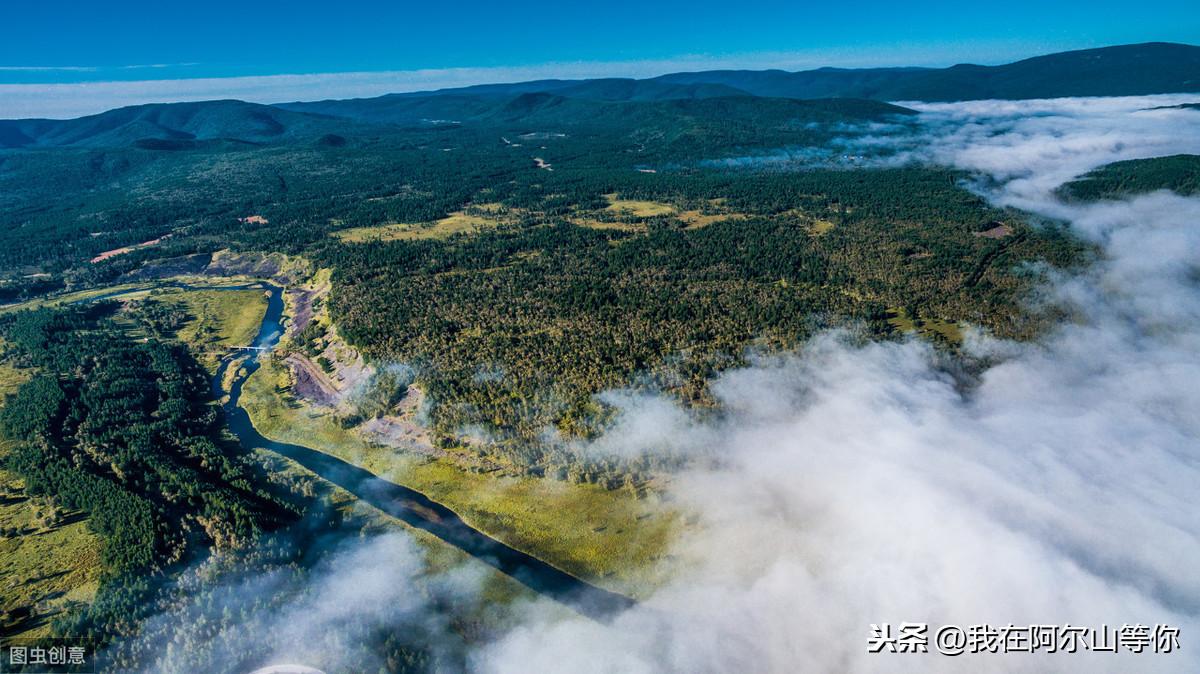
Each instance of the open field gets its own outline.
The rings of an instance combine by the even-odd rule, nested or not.
[[[100,571],[100,539],[89,531],[86,519],[69,513],[56,523],[41,518],[48,510],[44,501],[25,497],[20,479],[10,473],[0,470],[0,613],[0,636],[40,637],[49,635],[49,622],[72,604],[90,602],[96,592]]]
[[[603,195],[609,204],[596,215],[581,214],[568,218],[573,224],[596,229],[613,229],[625,231],[645,231],[646,227],[640,220],[662,217],[673,217],[682,223],[684,229],[698,229],[720,221],[746,217],[741,213],[725,212],[722,208],[723,204],[721,199],[708,200],[712,207],[684,209],[663,202],[646,200],[619,199],[615,193]]]
[[[246,382],[241,401],[259,432],[275,440],[303,444],[357,464],[382,477],[417,490],[457,512],[467,522],[489,535],[580,577],[616,591],[639,595],[661,580],[663,557],[680,518],[666,511],[653,497],[641,501],[623,492],[606,490],[594,485],[579,485],[546,479],[504,477],[465,471],[448,458],[418,457],[367,442],[354,430],[342,428],[331,413],[305,406],[288,395],[288,374],[275,363],[268,362]]]
[[[165,292],[173,290],[180,291],[185,290],[171,287],[170,283],[182,283],[193,286],[210,286],[214,288],[258,282],[261,278],[240,274],[231,273],[223,276],[186,275],[176,276],[155,281],[146,281],[109,285],[33,299],[26,301],[0,306],[0,314],[25,309],[60,305],[83,301],[101,296],[112,296],[115,300],[136,299],[144,297],[152,291],[157,290]],[[228,259],[234,255],[224,251],[214,254],[214,260]],[[286,261],[296,259],[277,254],[272,255]]]
[[[889,309],[888,323],[900,331],[908,333],[915,332],[926,339],[943,339],[952,344],[959,344],[962,340],[962,327],[957,323],[936,318],[919,317],[915,318],[909,316],[907,311],[901,307],[894,307]]]
[[[492,204],[485,204],[472,208],[470,214],[465,210],[457,211],[437,221],[422,223],[397,223],[375,226],[350,228],[336,231],[331,234],[345,243],[358,243],[373,241],[414,240],[423,239],[443,239],[458,234],[477,232],[507,222],[508,218],[497,213],[497,208]]]
[[[0,308],[0,313],[44,306],[55,306],[120,292],[114,299],[123,301],[149,298],[184,310],[190,317],[176,336],[195,350],[203,363],[212,371],[226,347],[248,344],[256,334],[267,304],[263,290],[216,290],[217,286],[228,285],[232,282],[254,282],[251,278],[239,279],[228,278],[217,280],[207,277],[181,277],[173,280],[195,285],[215,286],[213,290],[182,288],[150,283],[125,284],[70,293],[52,298],[35,300]],[[11,391],[4,386],[8,375],[0,368],[0,394]]]
[[[22,369],[16,368],[7,363],[0,362],[0,404],[9,395],[13,393],[26,381],[32,376],[33,372],[27,369]],[[0,350],[4,349],[4,343],[0,341]]]
[[[479,568],[479,581],[481,588],[476,606],[460,606],[459,616],[474,620],[487,619],[486,606],[493,603],[504,604],[520,599],[531,599],[535,596],[528,588],[504,574],[482,564],[460,550],[445,543],[430,533],[412,526],[380,510],[287,458],[264,449],[255,449],[257,457],[271,473],[289,481],[308,481],[312,493],[324,499],[341,514],[343,528],[369,535],[401,530],[411,537],[423,549],[427,570],[433,575],[444,573],[460,567],[475,565]]]
[[[204,365],[211,371],[215,371],[217,363],[227,347],[248,345],[257,333],[262,317],[266,310],[266,298],[263,290],[207,290],[165,289],[150,294],[155,300],[182,308],[189,316],[188,322],[177,332],[178,338],[193,348]]]
[[[0,636],[41,637],[49,634],[49,621],[73,603],[88,603],[98,588],[100,540],[88,530],[86,520],[76,515],[68,515],[59,519],[43,518],[49,511],[44,501],[25,497],[21,478],[0,469]],[[0,404],[33,374],[31,370],[14,368],[7,363],[0,363]],[[8,442],[0,439],[0,462],[8,448]]]
[[[741,214],[717,213],[705,213],[700,210],[687,210],[679,212],[677,216],[679,220],[685,223],[685,228],[690,229],[698,229],[720,221],[745,217]]]
[[[614,214],[631,216],[641,218],[659,217],[673,215],[678,211],[675,207],[661,202],[644,200],[618,199],[616,194],[605,194],[605,198],[610,202],[605,210]]]
[[[816,219],[809,225],[809,233],[816,237],[824,234],[833,229],[836,225],[832,221],[821,219]]]
[[[68,303],[80,301],[110,293],[126,291],[130,292],[145,291],[155,286],[151,283],[145,282],[141,283],[131,283],[95,288],[63,294],[48,298],[41,298],[0,307],[0,314],[27,308],[35,308],[43,306],[56,306]]]

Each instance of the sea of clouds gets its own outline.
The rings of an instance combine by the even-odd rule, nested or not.
[[[980,176],[974,187],[993,202],[1069,223],[1073,233],[1100,248],[1102,258],[1082,274],[1058,277],[1046,293],[1073,310],[1075,319],[1032,344],[1004,343],[975,332],[967,348],[998,361],[968,388],[946,373],[933,349],[919,342],[861,345],[838,334],[822,335],[798,353],[721,375],[713,389],[730,413],[709,425],[695,423],[663,401],[610,395],[625,407],[625,417],[600,448],[673,444],[706,448],[724,458],[719,468],[692,471],[673,480],[672,495],[700,517],[700,526],[677,544],[685,571],[638,606],[609,623],[544,617],[536,605],[507,636],[474,654],[473,667],[487,673],[815,672],[1200,671],[1200,492],[1200,198],[1159,193],[1094,204],[1064,204],[1053,192],[1062,183],[1110,161],[1200,151],[1200,111],[1158,108],[1195,97],[1155,97],[908,105],[922,111],[917,135],[879,135],[853,141],[865,151],[886,149],[889,163],[928,162],[958,167]],[[1169,654],[936,654],[868,653],[871,625],[906,621],[942,625],[1170,625],[1180,628],[1182,650]]]
[[[759,359],[754,366],[722,374],[712,386],[726,413],[700,422],[666,399],[616,391],[603,398],[623,411],[614,429],[584,451],[611,452],[647,447],[719,458],[672,477],[669,495],[697,520],[673,546],[675,577],[629,611],[603,622],[572,614],[546,599],[516,605],[511,628],[469,653],[469,668],[486,674],[908,672],[1200,672],[1200,358],[1200,199],[1163,192],[1091,204],[1062,202],[1054,193],[1059,185],[1109,161],[1200,151],[1200,110],[1152,109],[1193,99],[1157,97],[909,105],[922,112],[918,126],[848,140],[847,149],[889,164],[919,162],[960,167],[976,177],[970,185],[994,203],[1062,222],[1100,251],[1099,259],[1079,274],[1058,273],[1040,295],[1069,308],[1072,319],[1033,343],[1010,343],[969,330],[966,349],[993,365],[969,383],[949,372],[944,358],[922,341],[865,344],[844,333],[824,333],[796,353]],[[378,627],[420,624],[427,635],[441,631],[428,599],[411,593],[427,574],[411,544],[391,536],[347,548],[309,577],[309,588],[267,613],[259,612],[211,656],[266,643],[267,662],[308,662],[336,670],[336,659],[313,649],[351,623],[350,642]],[[1169,625],[1179,628],[1181,649],[1169,654],[962,654],[867,652],[873,623],[945,625]],[[442,594],[477,592],[483,576],[462,570],[441,580]],[[270,579],[249,579],[228,594],[254,597],[269,591]],[[177,651],[159,660],[160,671],[185,671],[189,656]]]

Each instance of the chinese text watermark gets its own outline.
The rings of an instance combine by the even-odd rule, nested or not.
[[[964,626],[950,624],[931,629],[927,623],[903,622],[895,626],[889,623],[872,624],[868,644],[868,653],[927,653],[932,650],[945,656],[957,656],[966,653],[1039,653],[1118,652],[1167,654],[1180,649],[1180,628],[1162,624],[1151,626],[1140,624],[1131,625],[1090,627],[1070,625],[1016,625],[994,626],[987,624]]]
[[[13,639],[0,642],[0,673],[47,674],[92,674],[95,670],[95,656],[90,640],[46,639]]]

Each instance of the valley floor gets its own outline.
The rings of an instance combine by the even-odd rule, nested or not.
[[[551,479],[509,476],[494,467],[484,471],[466,455],[458,456],[455,450],[410,451],[372,441],[367,424],[345,429],[331,407],[316,404],[294,391],[295,377],[284,358],[264,357],[262,367],[247,380],[240,401],[258,431],[271,440],[301,444],[357,465],[385,479],[420,492],[458,513],[469,525],[506,544],[600,587],[632,597],[644,596],[665,580],[669,567],[668,546],[683,520],[649,488],[640,495]],[[81,516],[69,516],[40,528],[27,526],[41,506],[22,496],[14,478],[4,473],[6,499],[0,507],[3,526],[11,535],[0,541],[5,552],[1,592],[11,634],[48,635],[49,619],[70,606],[89,602],[100,579],[99,541]],[[190,317],[177,331],[178,339],[189,345],[211,372],[228,347],[250,344],[267,307],[262,290],[205,289],[254,280],[243,277],[227,279],[179,279],[98,289],[25,305],[59,304],[106,296],[124,302],[149,298],[185,310]],[[374,529],[404,528],[426,549],[432,570],[470,563],[467,554],[372,507],[289,460],[265,450],[258,450],[272,469],[315,481],[337,508]],[[507,576],[488,569],[484,598],[505,603],[530,592]],[[27,374],[6,368],[4,389],[15,389]],[[295,321],[298,308],[311,313],[311,306],[289,302],[289,319]],[[323,376],[306,357],[296,355]],[[407,404],[421,394],[414,388]]]
[[[652,495],[643,499],[597,486],[545,479],[503,476],[468,471],[452,458],[409,453],[368,441],[357,429],[343,429],[329,409],[308,404],[291,393],[291,375],[278,363],[269,360],[247,380],[240,402],[261,434],[273,440],[304,445],[348,461],[390,481],[418,491],[455,511],[470,525],[507,544],[606,589],[637,596],[656,586],[665,572],[666,550],[679,518]]]

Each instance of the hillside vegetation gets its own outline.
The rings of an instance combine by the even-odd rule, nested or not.
[[[7,347],[6,359],[38,372],[7,399],[0,413],[0,432],[14,443],[4,458],[4,468],[22,479],[25,495],[46,499],[57,509],[87,514],[87,527],[100,538],[101,594],[85,609],[65,617],[56,628],[59,632],[105,640],[129,632],[148,608],[147,603],[161,574],[210,548],[233,549],[250,545],[261,534],[294,520],[299,510],[297,498],[273,487],[242,449],[223,440],[217,410],[211,404],[207,375],[183,347],[156,334],[135,341],[111,318],[112,304],[33,309],[6,315],[0,325]]]
[[[594,437],[608,423],[610,411],[592,398],[602,390],[632,386],[667,391],[698,410],[713,404],[706,385],[719,370],[742,364],[747,350],[791,349],[823,327],[846,327],[882,338],[904,327],[895,321],[898,311],[923,326],[947,326],[926,332],[952,345],[958,322],[972,323],[1009,337],[1029,337],[1038,329],[1019,301],[1032,279],[1017,270],[1020,262],[1040,259],[1066,266],[1082,252],[1079,245],[1054,228],[1030,228],[955,185],[955,174],[939,170],[905,169],[889,171],[811,171],[740,179],[702,175],[629,177],[618,199],[600,194],[610,183],[548,179],[556,194],[552,201],[535,193],[515,194],[504,203],[526,214],[524,223],[446,239],[392,240],[326,248],[322,260],[335,269],[331,311],[340,333],[372,359],[409,363],[432,401],[431,417],[443,445],[457,445],[461,428],[483,428],[494,441],[478,449],[534,474],[621,485],[624,471],[604,461],[580,465],[578,455],[545,444],[547,428],[567,439]],[[697,229],[676,216],[692,207],[726,214]],[[613,218],[613,204],[635,204],[638,208],[620,209],[623,227],[586,226],[589,218]],[[1007,222],[997,239],[979,233]],[[701,200],[721,194],[720,206]]]
[[[1185,196],[1200,193],[1200,155],[1174,155],[1170,156],[1116,162],[1097,169],[1061,187],[1059,193],[1065,198],[1086,201],[1105,199],[1118,199],[1162,189],[1170,190]]]
[[[1200,92],[1200,46],[1159,42],[1098,48],[1050,54],[996,66],[960,64],[945,68],[895,67],[850,69],[829,67],[797,72],[778,70],[721,70],[674,73],[648,79],[545,80],[508,84],[494,84],[359,100],[287,104],[282,107],[360,119],[395,119],[397,107],[419,104],[428,109],[439,109],[439,99],[476,101],[492,97],[539,93],[588,100],[670,100],[738,96],[753,96],[802,99],[853,98],[892,101],[946,101],[1049,98],[1067,96],[1117,96]]]

